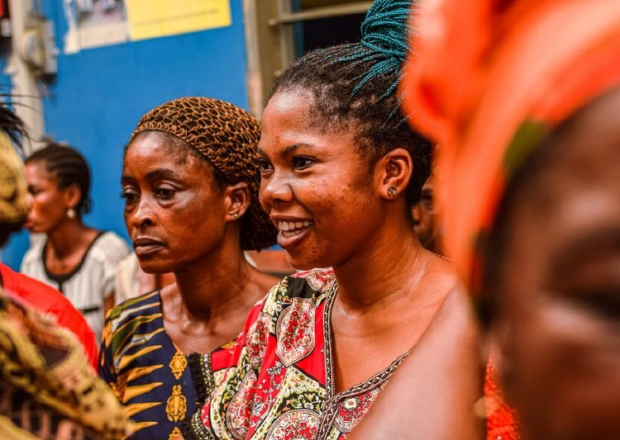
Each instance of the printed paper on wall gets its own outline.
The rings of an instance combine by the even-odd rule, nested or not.
[[[129,24],[129,31],[131,40],[139,40],[172,35],[231,25],[231,16],[229,0],[125,0]]]

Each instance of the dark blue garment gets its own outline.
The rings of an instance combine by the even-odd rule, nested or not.
[[[133,434],[128,438],[132,440],[167,440],[180,434],[179,426],[183,420],[197,410],[197,395],[193,385],[188,360],[177,348],[164,329],[160,292],[156,291],[124,302],[113,310],[106,320],[100,356],[99,374],[113,388],[122,404],[125,405],[132,422]]]

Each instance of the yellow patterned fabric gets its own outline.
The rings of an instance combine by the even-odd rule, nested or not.
[[[196,378],[199,383],[197,391],[192,380],[194,371],[190,367],[188,358],[178,349],[165,331],[159,290],[124,302],[111,311],[106,321],[100,357],[99,373],[115,392],[131,420],[131,440],[162,440],[173,439],[179,435],[181,423],[197,410],[197,403],[202,403],[214,385],[222,380],[232,357],[233,344],[228,344],[197,359]]]
[[[103,381],[94,376],[82,348],[69,331],[56,326],[43,317],[8,298],[0,290],[0,386],[1,406],[0,431],[9,438],[28,439],[34,438],[53,439],[92,439],[119,440],[125,437],[127,430],[127,418],[115,397]]]
[[[26,198],[27,186],[23,176],[23,165],[13,146],[9,137],[4,133],[0,131],[0,223],[16,223],[22,220],[28,212],[29,208]]]

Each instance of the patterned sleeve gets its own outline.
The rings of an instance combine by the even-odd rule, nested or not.
[[[94,375],[77,341],[68,329],[58,327],[42,315],[10,300],[0,293],[0,367],[0,381],[4,381],[33,397],[62,418],[67,418],[86,428],[97,438],[116,439],[125,439],[128,431],[128,421],[124,409],[103,382]],[[43,433],[43,425],[58,431],[58,438],[62,437],[60,430],[62,424],[54,426],[49,419],[36,421],[40,414],[31,413]],[[29,427],[36,426],[31,420]]]
[[[116,310],[114,308],[107,319],[106,317],[105,325],[102,336],[102,341],[99,353],[98,374],[110,387],[114,392],[120,401],[120,398],[117,387],[117,375],[112,350],[113,345],[111,341],[113,337],[112,324],[111,322]]]
[[[221,440],[233,438],[244,438],[250,422],[250,406],[255,390],[256,381],[267,352],[275,349],[275,339],[269,336],[275,334],[275,328],[277,317],[277,298],[282,290],[286,288],[286,283],[285,279],[272,288],[265,299],[254,307],[250,312],[233,352],[232,363],[225,376],[208,398],[203,406],[183,424],[182,430],[185,440]],[[233,400],[235,404],[230,405]]]
[[[127,245],[120,237],[113,233],[109,232],[101,239],[101,249],[104,253],[103,268],[103,287],[102,291],[103,299],[107,298],[114,290],[117,269],[122,260],[130,253],[129,249]]]

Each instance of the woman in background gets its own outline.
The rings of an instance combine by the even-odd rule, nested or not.
[[[262,273],[249,264],[244,255],[244,250],[260,250],[275,243],[276,230],[258,203],[259,174],[256,148],[259,137],[259,121],[233,104],[214,99],[194,97],[167,102],[150,111],[142,118],[131,137],[124,159],[122,189],[125,200],[125,220],[141,269],[148,274],[173,273],[177,283],[127,301],[113,309],[106,322],[101,353],[100,375],[111,385],[132,420],[132,440],[170,439],[180,433],[179,427],[182,421],[196,410],[196,402],[204,401],[231,365],[230,358],[247,313],[278,280]]]
[[[27,180],[31,206],[25,225],[32,233],[44,233],[46,238],[38,242],[27,252],[22,263],[21,272],[54,287],[62,292],[84,316],[99,340],[103,328],[104,314],[114,303],[114,281],[117,265],[130,251],[122,239],[112,232],[99,231],[84,224],[81,217],[90,211],[91,202],[89,194],[91,182],[90,171],[84,158],[75,149],[57,144],[49,144],[44,148],[37,151],[26,159],[25,175]]]

